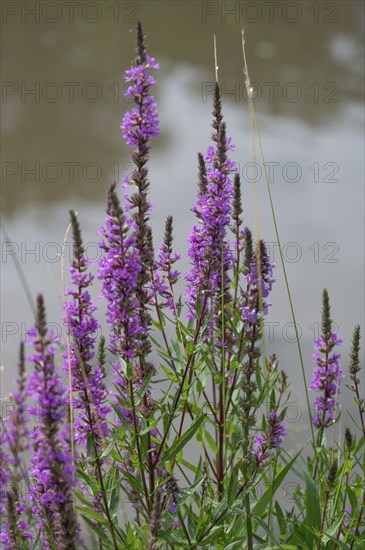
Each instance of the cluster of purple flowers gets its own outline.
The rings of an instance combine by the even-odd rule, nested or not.
[[[267,430],[263,433],[254,436],[252,452],[258,464],[263,463],[269,458],[271,450],[280,448],[283,438],[287,435],[285,423],[278,417],[277,412],[274,410],[269,413]]]
[[[222,120],[218,83],[215,90],[214,120],[212,125],[216,132],[211,136],[216,146],[209,146],[205,156],[205,168],[198,198],[192,209],[200,221],[200,225],[194,225],[189,237],[190,248],[188,252],[192,266],[190,271],[186,274],[188,305],[190,310],[189,317],[194,319],[198,299],[202,305],[205,297],[213,297],[221,291],[222,279],[230,267],[233,257],[230,247],[226,240],[227,232],[230,222],[232,209],[233,189],[232,182],[229,174],[235,171],[235,164],[227,156],[227,152],[234,149],[231,139],[227,138],[225,124]],[[227,281],[223,281],[225,289]]]
[[[139,59],[139,65],[133,66],[125,72],[125,81],[129,86],[124,96],[131,97],[138,106],[125,113],[121,127],[123,136],[128,146],[132,147],[137,146],[142,142],[147,143],[151,137],[158,137],[159,133],[158,127],[159,121],[157,111],[157,105],[154,98],[150,93],[150,87],[155,84],[155,79],[150,73],[150,69],[159,69],[159,64],[152,58],[147,55],[142,55],[142,59]]]
[[[312,420],[314,425],[318,428],[326,427],[332,423],[335,417],[337,396],[340,392],[340,384],[343,374],[343,370],[340,366],[339,361],[341,355],[336,353],[331,353],[334,346],[343,344],[336,332],[332,332],[328,339],[319,338],[315,340],[313,359],[316,363],[316,367],[313,370],[313,378],[309,388],[312,390],[322,391],[322,395],[314,399],[314,404],[317,412],[313,416]]]
[[[135,235],[130,233],[125,217],[115,190],[115,184],[110,188],[108,196],[107,213],[104,225],[99,233],[106,239],[99,244],[104,253],[99,263],[98,278],[103,281],[102,286],[102,295],[107,301],[107,321],[110,328],[110,340],[113,351],[129,361],[138,355],[139,339],[143,329],[140,325],[139,310],[139,305],[136,294],[138,276],[141,269],[138,252],[135,247]]]

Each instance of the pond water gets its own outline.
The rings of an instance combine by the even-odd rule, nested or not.
[[[312,375],[311,350],[320,319],[322,288],[327,286],[331,297],[333,317],[344,340],[343,355],[346,367],[353,325],[364,322],[364,222],[363,45],[363,2],[258,2],[114,2],[104,1],[79,3],[40,3],[33,14],[30,2],[7,3],[3,16],[2,218],[10,244],[3,241],[1,271],[2,395],[5,399],[15,377],[19,342],[33,322],[33,314],[18,273],[22,271],[33,297],[41,290],[46,298],[49,322],[61,326],[62,283],[60,253],[71,207],[78,211],[89,258],[97,257],[98,230],[103,220],[107,188],[114,179],[122,180],[124,171],[130,169],[129,155],[119,128],[124,111],[130,106],[123,99],[123,73],[133,58],[135,19],[141,17],[147,37],[148,52],[161,63],[156,90],[161,122],[161,137],[153,143],[150,166],[151,198],[154,208],[155,244],[160,244],[165,215],[174,215],[176,250],[186,257],[188,235],[194,220],[190,207],[195,199],[197,178],[196,153],[206,149],[211,131],[211,91],[214,78],[213,53],[213,32],[217,39],[219,74],[228,132],[236,146],[234,157],[242,174],[245,224],[254,227],[253,180],[258,179],[260,235],[267,241],[278,267],[266,329],[267,351],[276,353],[292,384],[290,430],[293,447],[308,437],[308,425],[297,348],[258,148],[253,157],[249,115],[242,71],[241,30],[245,26],[248,63],[255,96],[255,103],[290,284],[300,332],[307,378]],[[342,425],[351,424],[352,396],[344,388]],[[179,266],[184,273],[189,264],[183,259]],[[66,262],[72,248],[66,245]]]

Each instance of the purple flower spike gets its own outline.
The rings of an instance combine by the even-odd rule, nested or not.
[[[125,97],[131,97],[138,106],[125,113],[121,127],[124,138],[128,146],[133,147],[137,146],[142,142],[147,143],[151,137],[158,137],[159,133],[158,127],[159,123],[157,111],[157,105],[153,96],[150,95],[150,87],[155,84],[155,79],[150,73],[151,69],[159,69],[159,64],[155,62],[155,59],[146,55],[144,60],[138,66],[133,66],[125,72],[125,82],[129,85]]]
[[[105,223],[100,232],[104,239],[99,245],[105,252],[99,263],[98,278],[103,281],[102,290],[102,295],[107,301],[107,321],[110,328],[112,350],[116,353],[121,355],[125,361],[130,361],[138,355],[140,338],[144,331],[140,323],[139,310],[139,304],[136,294],[139,273],[141,269],[138,252],[135,246],[135,236],[130,234],[126,219],[115,190],[115,183],[110,188],[108,195],[107,215]]]
[[[134,167],[133,171],[125,177],[124,184],[135,188],[131,196],[125,195],[127,203],[126,209],[130,218],[127,222],[131,228],[133,235],[130,242],[136,251],[135,261],[136,286],[133,280],[133,289],[138,302],[137,309],[139,320],[135,319],[136,323],[133,330],[139,331],[139,355],[144,357],[142,363],[152,349],[149,339],[149,331],[152,323],[149,308],[153,294],[151,287],[151,277],[154,266],[154,253],[152,243],[152,232],[149,222],[151,210],[148,194],[150,183],[148,177],[149,142],[151,138],[159,136],[158,125],[157,105],[149,90],[155,82],[154,77],[150,75],[150,70],[159,68],[154,59],[146,54],[142,25],[138,20],[137,27],[137,43],[135,64],[125,72],[125,79],[129,86],[125,95],[132,98],[136,106],[124,115],[122,126],[123,134],[128,146],[135,147],[131,157]],[[143,367],[143,377],[147,375],[148,368]]]
[[[102,365],[91,366],[91,361],[95,355],[96,335],[99,325],[94,316],[96,308],[87,289],[91,286],[94,277],[86,271],[89,266],[89,262],[84,252],[79,224],[75,212],[70,212],[74,244],[74,258],[70,270],[72,287],[66,290],[66,297],[70,296],[71,300],[64,302],[65,316],[65,322],[70,340],[70,350],[66,349],[64,356],[64,370],[71,375],[72,389],[75,394],[73,398],[73,407],[79,411],[74,424],[76,443],[86,444],[87,439],[90,434],[94,434],[98,446],[103,438],[109,433],[106,418],[111,409],[105,404],[108,392],[103,380],[105,376]]]
[[[137,148],[136,154],[140,155],[142,151],[146,150],[148,142],[152,137],[158,137],[159,133],[158,127],[159,123],[157,109],[157,105],[154,98],[150,93],[150,89],[155,83],[155,79],[151,74],[151,69],[159,69],[159,64],[155,62],[155,59],[147,55],[144,43],[143,29],[139,21],[137,27],[137,47],[136,51],[137,55],[135,63],[131,68],[125,71],[125,82],[129,85],[124,97],[130,97],[137,106],[125,113],[121,127],[123,136],[128,146]],[[132,174],[131,181],[138,171],[138,169]],[[125,183],[130,183],[128,177]]]
[[[313,377],[309,389],[320,391],[322,395],[314,399],[314,404],[316,411],[312,418],[313,424],[318,428],[323,428],[328,426],[334,422],[337,404],[337,397],[340,392],[340,382],[343,375],[343,370],[339,365],[340,354],[332,353],[333,348],[337,345],[341,345],[342,341],[337,333],[332,330],[332,322],[330,318],[330,310],[328,294],[324,289],[323,296],[322,325],[322,336],[315,340],[313,359],[316,365],[313,370]]]
[[[189,318],[195,318],[197,299],[203,302],[204,296],[213,297],[221,292],[222,282],[222,271],[225,276],[232,263],[233,254],[226,240],[227,233],[231,217],[233,193],[233,187],[229,174],[235,171],[235,165],[227,156],[227,152],[234,149],[230,138],[226,136],[226,129],[222,119],[219,86],[216,83],[213,113],[215,117],[212,125],[216,132],[211,136],[216,146],[209,146],[205,158],[205,163],[201,156],[199,157],[200,173],[199,198],[192,208],[201,224],[194,226],[189,237],[190,248],[188,253],[191,260],[191,270],[186,274],[188,303],[190,311]],[[226,289],[228,285],[225,279],[224,288]]]
[[[270,451],[274,449],[279,449],[282,443],[283,439],[287,435],[285,423],[278,418],[277,412],[274,410],[270,412],[268,419],[268,427],[265,433],[255,435],[253,442],[253,448],[252,452],[256,459],[257,463],[265,463],[270,455]]]

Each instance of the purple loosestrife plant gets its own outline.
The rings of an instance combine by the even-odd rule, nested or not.
[[[337,345],[341,345],[342,341],[339,337],[337,333],[332,330],[332,321],[330,315],[330,308],[328,292],[324,288],[323,295],[322,322],[322,332],[321,337],[315,340],[313,359],[316,363],[316,367],[314,368],[312,381],[309,387],[311,390],[320,391],[321,395],[313,400],[316,412],[313,416],[313,424],[318,428],[322,429],[332,424],[335,420],[337,398],[340,391],[340,385],[343,371],[339,363],[340,354],[332,353],[333,348]]]
[[[70,438],[69,427],[67,423],[68,409],[67,393],[55,369],[55,347],[58,343],[56,337],[52,333],[47,331],[45,311],[43,297],[39,295],[37,301],[37,313],[35,327],[28,331],[28,343],[34,347],[34,353],[28,357],[34,368],[29,380],[27,391],[29,396],[34,400],[34,413],[38,415],[38,422],[32,437],[33,441],[34,453],[31,458],[31,482],[30,491],[34,514],[37,519],[38,528],[41,532],[42,548],[48,550],[54,545],[63,550],[76,550],[77,546],[78,530],[73,501],[74,471],[73,459],[70,449]]]
[[[96,441],[97,448],[99,448],[102,440],[108,435],[109,429],[106,420],[107,416],[111,409],[106,403],[108,392],[104,382],[105,374],[101,365],[92,366],[91,362],[95,355],[96,332],[100,326],[94,315],[96,310],[88,290],[92,285],[93,277],[88,271],[89,264],[84,251],[79,223],[74,212],[70,211],[71,224],[74,244],[74,257],[70,269],[72,286],[66,290],[65,313],[65,321],[68,331],[70,349],[66,349],[64,356],[65,363],[64,368],[71,378],[73,392],[72,405],[79,412],[74,424],[76,443],[82,443],[85,447],[88,438],[92,433]],[[71,296],[71,300],[66,299]]]
[[[100,262],[99,278],[103,280],[103,294],[108,300],[107,318],[111,331],[111,342],[113,351],[119,356],[120,365],[116,364],[116,371],[119,375],[116,383],[119,395],[116,400],[124,418],[137,432],[141,423],[140,414],[147,420],[156,405],[151,398],[151,389],[147,387],[141,402],[136,404],[134,394],[155,371],[154,367],[147,359],[151,349],[149,334],[151,323],[150,306],[153,302],[154,292],[152,280],[155,265],[151,229],[149,223],[151,208],[148,197],[149,182],[147,164],[149,156],[150,138],[158,136],[158,119],[156,102],[150,92],[150,87],[156,82],[150,70],[159,68],[154,59],[146,54],[142,27],[139,21],[137,27],[137,43],[135,64],[125,73],[125,81],[129,85],[125,95],[133,100],[135,107],[125,114],[121,126],[123,135],[129,147],[133,147],[132,160],[135,165],[133,172],[124,181],[125,186],[132,186],[137,189],[131,196],[126,195],[128,217],[124,214],[113,185],[109,191],[106,223],[102,230],[105,240],[101,245],[106,254]],[[153,459],[154,445],[151,438],[152,432],[148,432],[148,476],[144,472],[144,460],[139,443],[139,437],[136,433],[136,443],[138,450],[138,457],[149,514],[152,513],[152,495],[148,495],[146,481],[147,476],[150,482],[150,493],[154,491],[154,470]],[[129,405],[129,409],[122,406],[120,398]]]

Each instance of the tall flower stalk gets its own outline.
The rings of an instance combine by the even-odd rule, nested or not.
[[[244,273],[246,284],[242,294],[239,306],[244,324],[240,345],[238,352],[240,357],[242,350],[246,356],[243,362],[241,387],[243,395],[240,403],[245,432],[244,445],[244,457],[246,461],[249,445],[249,430],[255,423],[255,417],[253,413],[255,403],[256,379],[255,374],[259,366],[259,360],[261,356],[261,345],[263,316],[268,313],[269,304],[265,301],[271,291],[274,280],[272,276],[275,265],[270,260],[265,244],[262,240],[258,242],[254,251],[251,231],[245,227],[244,234]]]
[[[189,238],[190,247],[188,253],[192,269],[184,276],[187,282],[186,293],[190,319],[196,319],[196,333],[209,311],[209,328],[208,339],[215,339],[215,345],[221,349],[221,360],[218,368],[221,381],[219,386],[218,413],[214,413],[218,423],[218,451],[216,457],[217,495],[222,499],[225,470],[225,458],[224,445],[226,382],[225,352],[227,336],[225,321],[226,305],[230,300],[228,273],[232,265],[233,256],[227,237],[232,208],[233,189],[230,174],[235,171],[235,165],[227,154],[235,148],[226,134],[226,127],[223,118],[219,85],[217,81],[214,88],[213,103],[212,141],[214,145],[209,146],[204,157],[198,154],[199,178],[198,198],[192,208],[199,222],[193,226]],[[193,365],[189,371],[188,384],[192,383]],[[183,419],[185,414],[186,404],[184,404]],[[216,390],[214,385],[214,400]]]
[[[272,276],[275,265],[270,260],[264,241],[259,240],[254,250],[252,232],[246,227],[243,233],[244,261],[244,267],[243,272],[246,284],[242,291],[239,306],[242,315],[243,325],[241,339],[238,352],[238,357],[243,352],[244,358],[241,370],[242,374],[241,387],[242,397],[240,401],[241,417],[243,424],[243,471],[245,482],[249,482],[249,466],[251,461],[250,446],[250,432],[256,421],[255,415],[256,393],[257,388],[256,379],[256,373],[259,368],[259,361],[262,353],[261,348],[261,341],[263,334],[263,316],[268,313],[269,304],[265,301],[271,291],[274,280]],[[269,445],[275,442],[274,435],[275,429],[284,436],[284,427],[277,420],[275,411],[272,411],[269,421],[272,431],[261,436],[257,435],[253,442],[253,453],[256,459],[257,467],[266,459]],[[253,539],[250,498],[249,493],[245,497],[247,535],[249,549],[253,549]]]
[[[149,182],[147,164],[149,156],[150,138],[158,136],[158,119],[156,102],[149,91],[155,82],[150,70],[159,68],[154,59],[148,56],[146,52],[142,27],[139,21],[137,27],[137,43],[135,64],[125,72],[125,80],[128,85],[126,96],[132,99],[135,106],[124,115],[121,128],[128,147],[133,147],[132,160],[135,166],[131,174],[127,176],[124,182],[125,186],[133,186],[136,190],[130,195],[126,195],[128,217],[124,213],[116,193],[114,184],[109,190],[106,222],[101,232],[105,240],[100,244],[106,253],[100,262],[99,278],[103,280],[103,295],[108,301],[107,321],[111,329],[111,342],[113,351],[119,356],[120,362],[115,365],[118,376],[116,382],[121,398],[130,403],[129,409],[124,408],[117,397],[119,407],[128,423],[132,425],[136,434],[136,442],[148,513],[152,514],[152,497],[155,485],[151,432],[148,433],[148,452],[147,456],[149,487],[147,491],[147,478],[144,471],[144,458],[141,451],[139,437],[140,413],[147,420],[154,408],[154,403],[150,396],[150,388],[146,389],[141,404],[135,403],[135,392],[155,370],[148,358],[151,348],[149,333],[151,326],[151,317],[149,307],[153,299],[152,278],[154,266],[154,256],[152,240],[152,233],[149,223],[151,208],[148,197]]]
[[[147,55],[144,40],[142,25],[138,21],[137,28],[137,43],[135,64],[125,72],[125,80],[128,86],[125,96],[131,98],[136,106],[126,112],[121,125],[123,136],[128,146],[134,148],[131,158],[135,166],[131,174],[126,176],[125,185],[134,186],[137,190],[130,196],[126,195],[130,218],[133,223],[133,229],[135,237],[135,247],[138,252],[138,261],[140,266],[137,277],[136,296],[139,303],[138,314],[140,319],[139,352],[142,368],[144,370],[145,357],[149,354],[151,347],[148,336],[151,323],[151,318],[148,307],[151,297],[151,271],[153,267],[154,259],[151,228],[149,222],[151,211],[151,205],[148,198],[149,183],[147,163],[149,158],[150,138],[159,136],[157,106],[154,97],[150,93],[150,89],[155,83],[155,79],[151,74],[151,69],[160,69],[155,59]]]
[[[342,341],[337,332],[333,331],[332,326],[332,320],[330,314],[330,308],[328,293],[326,289],[323,290],[322,315],[322,335],[315,341],[313,359],[317,364],[313,371],[313,377],[309,389],[322,392],[320,396],[314,398],[314,404],[316,411],[312,419],[314,425],[320,429],[319,441],[321,445],[323,429],[332,424],[335,420],[338,396],[340,392],[340,385],[343,371],[339,364],[340,354],[332,353],[333,349],[336,345],[341,345]]]
[[[110,431],[107,422],[107,417],[111,410],[106,401],[109,393],[104,381],[105,377],[104,362],[104,340],[101,339],[97,365],[91,364],[95,356],[95,347],[99,325],[94,315],[97,309],[93,303],[89,290],[92,285],[94,278],[88,271],[89,263],[84,250],[79,222],[75,213],[70,210],[70,218],[73,237],[73,262],[69,270],[71,274],[71,286],[65,292],[66,299],[64,304],[65,318],[68,334],[68,346],[64,354],[64,369],[71,378],[71,384],[70,405],[79,412],[73,425],[75,436],[75,442],[82,445],[89,461],[88,467],[89,473],[95,476],[100,486],[100,491],[94,498],[94,503],[100,513],[105,515],[114,542],[116,547],[115,533],[103,479],[101,452],[105,444],[105,440]]]
[[[66,323],[70,345],[64,354],[65,363],[64,368],[71,377],[71,385],[74,395],[71,400],[73,407],[79,412],[74,424],[76,443],[81,443],[86,447],[87,439],[91,434],[95,439],[97,448],[100,449],[103,439],[108,435],[109,431],[106,421],[107,415],[111,410],[106,403],[108,392],[104,382],[105,374],[102,365],[93,366],[92,361],[95,356],[95,350],[96,336],[99,324],[94,315],[96,308],[93,304],[89,290],[94,278],[88,271],[89,264],[84,251],[79,223],[74,212],[70,210],[70,215],[74,246],[74,255],[72,265],[69,270],[71,274],[71,286],[66,291],[66,299],[64,306]]]

